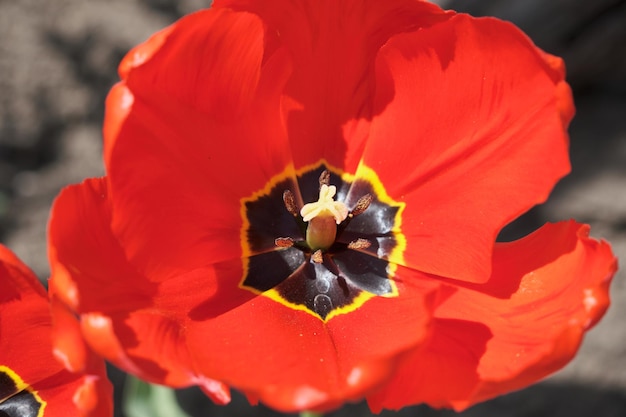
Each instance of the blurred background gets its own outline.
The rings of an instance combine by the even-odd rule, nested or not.
[[[103,174],[101,158],[101,130],[105,95],[117,79],[116,65],[130,48],[183,15],[208,5],[209,1],[191,0],[0,0],[0,241],[12,249],[43,279],[47,279],[46,240],[46,221],[52,200],[63,186]],[[550,200],[521,218],[503,232],[503,238],[518,238],[546,222],[572,218],[591,224],[593,237],[610,240],[618,257],[626,260],[626,1],[612,0],[507,1],[503,0],[439,0],[443,6],[474,15],[493,15],[516,23],[545,51],[564,57],[577,104],[577,115],[570,128],[573,173],[558,184]],[[613,304],[604,320],[588,334],[578,357],[562,371],[538,385],[476,406],[460,415],[467,416],[626,417],[626,274],[622,271],[615,277],[612,287]],[[261,407],[250,407],[242,397],[234,393],[233,403],[226,407],[215,407],[194,388],[177,393],[186,410],[193,416],[276,416],[281,415]],[[383,416],[452,416],[456,413],[417,406]],[[334,416],[370,416],[365,404],[354,404],[329,415]],[[116,404],[120,402],[123,374],[111,369],[111,376],[116,382]],[[116,417],[124,416],[118,407]]]

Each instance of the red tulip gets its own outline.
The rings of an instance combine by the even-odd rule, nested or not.
[[[66,343],[67,347],[77,352],[82,350],[86,365],[80,369],[66,370],[58,359],[64,360],[63,353],[54,349],[52,344],[53,326],[48,299],[44,288],[38,281],[33,272],[5,247],[0,244],[0,415],[27,417],[45,416],[50,417],[107,417],[112,415],[112,387],[106,377],[104,362],[85,350],[84,341],[74,339],[72,344]]]
[[[131,51],[119,66],[122,79],[109,94],[104,128],[106,177],[66,188],[55,203],[50,224],[51,287],[81,319],[81,332],[94,350],[122,368],[145,379],[175,387],[199,384],[216,402],[228,402],[228,385],[281,411],[325,410],[366,397],[374,410],[420,403],[459,408],[532,383],[563,366],[574,354],[585,331],[602,316],[608,304],[607,285],[617,266],[608,244],[587,238],[588,227],[572,221],[548,225],[517,243],[495,244],[500,228],[546,198],[556,182],[569,171],[567,127],[574,111],[561,60],[541,52],[512,24],[442,11],[432,4],[411,0],[375,1],[302,0],[290,1],[216,1],[212,9],[187,16]]]

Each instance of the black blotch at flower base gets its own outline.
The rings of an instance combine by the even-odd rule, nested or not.
[[[17,417],[39,417],[40,411],[45,404],[35,392],[27,388],[20,388],[23,384],[16,375],[9,371],[4,369],[0,369],[0,416]]]
[[[396,288],[392,278],[395,267],[387,261],[392,253],[402,248],[403,237],[399,231],[400,214],[403,206],[384,195],[379,195],[382,186],[374,174],[363,178],[344,175],[321,163],[317,167],[299,172],[296,182],[290,176],[275,177],[264,190],[243,201],[242,212],[244,219],[242,238],[244,274],[240,287],[265,295],[289,307],[307,312],[326,321],[336,315],[353,311],[374,296],[396,296]],[[337,187],[336,200],[345,203],[349,210],[353,210],[359,199],[368,194],[373,197],[369,207],[363,212],[353,217],[349,215],[337,228],[337,235],[334,244],[324,252],[320,263],[312,260],[313,251],[306,245],[305,237],[307,224],[299,215],[295,216],[287,210],[283,201],[283,193],[287,190],[300,194],[302,203],[314,202],[318,199],[320,174],[326,170],[330,172],[330,184]],[[347,246],[358,239],[365,239],[370,246],[353,250]],[[290,247],[277,247],[276,238],[290,238],[295,243]]]

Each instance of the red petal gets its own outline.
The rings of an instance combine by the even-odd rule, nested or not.
[[[45,290],[33,273],[10,251],[0,244],[0,336],[0,351],[2,355],[1,365],[7,366],[15,372],[27,383],[31,385],[53,375],[63,368],[53,358],[49,343],[44,342],[50,340],[50,313]]]
[[[257,13],[267,26],[266,37],[287,48],[293,63],[293,73],[285,89],[285,94],[288,98],[283,101],[294,160],[297,167],[313,164],[323,158],[335,166],[343,167],[346,171],[354,172],[360,159],[370,119],[373,115],[372,98],[375,89],[374,68],[374,59],[380,47],[394,34],[427,26],[446,17],[437,6],[428,3],[409,0],[363,1],[333,1],[281,2],[280,6],[272,2],[262,2],[246,0],[217,1],[213,7],[226,7]]]
[[[129,51],[119,64],[118,71],[119,74],[122,79],[127,79],[131,71],[147,62],[151,60],[154,54],[158,52],[166,41],[176,26],[177,25],[171,25],[154,34],[146,41],[136,46]],[[202,12],[197,15],[199,15],[207,12]]]
[[[82,184],[67,187],[59,194],[52,207],[49,225],[48,243],[51,268],[50,291],[67,305],[79,313],[91,311],[123,312],[129,309],[136,309],[149,305],[148,296],[155,291],[146,278],[129,265],[119,244],[111,233],[110,226],[111,212],[106,179],[86,179]]]
[[[82,363],[86,365],[76,373],[69,372],[54,358],[51,340],[52,332],[50,309],[44,289],[32,272],[6,248],[0,245],[0,336],[0,351],[2,355],[0,363],[5,374],[9,369],[9,375],[13,378],[18,378],[30,388],[45,403],[45,415],[52,417],[81,416],[100,417],[108,417],[112,415],[112,387],[107,379],[103,361],[92,356],[91,352],[83,351]],[[82,395],[82,398],[89,399],[89,403],[73,401],[84,389],[85,381],[89,381],[90,390],[89,395]],[[84,346],[82,340],[77,340],[80,349]],[[0,402],[6,400],[0,397]]]
[[[262,296],[214,318],[191,323],[188,331],[190,349],[201,373],[223,381],[253,395],[268,404],[281,410],[311,409],[328,400],[331,395],[319,388],[337,384],[338,366],[332,344],[320,320],[306,313],[288,308],[266,297]],[[288,385],[284,383],[286,373],[290,377]]]
[[[147,381],[175,387],[183,387],[191,385],[195,382],[194,377],[195,373],[189,359],[182,327],[175,321],[156,312],[143,311],[110,317],[97,313],[82,314],[81,329],[86,340],[97,353],[104,356],[117,366]]]
[[[55,289],[51,289],[51,301],[53,326],[52,329],[53,351],[54,355],[64,366],[68,370],[75,373],[84,372],[89,366],[89,359],[90,353],[89,349],[86,345],[76,316],[71,309],[54,295]]]
[[[567,136],[562,121],[571,117],[571,95],[563,87],[562,72],[557,71],[518,29],[511,25],[494,19],[474,19],[466,15],[456,15],[452,19],[419,31],[395,36],[381,50],[377,64],[377,103],[385,107],[380,116],[374,118],[363,159],[367,165],[375,170],[393,199],[406,201],[402,229],[407,238],[405,261],[407,265],[429,273],[472,282],[485,282],[490,275],[489,266],[494,241],[501,227],[547,197],[555,182],[569,171]],[[394,99],[386,106],[389,95]]]
[[[479,380],[476,371],[476,362],[485,351],[485,345],[492,335],[484,324],[458,319],[435,319],[432,325],[432,337],[427,344],[407,353],[397,365],[397,370],[388,383],[381,390],[367,398],[370,408],[376,413],[384,409],[398,409],[410,405],[426,403],[434,407],[451,407],[452,400],[470,396]]]
[[[478,370],[482,383],[467,403],[480,401],[506,392],[524,387],[559,369],[572,359],[578,348],[584,333],[602,317],[609,305],[608,287],[617,267],[617,262],[607,242],[599,242],[589,238],[589,227],[571,221],[547,225],[531,236],[521,241],[497,246],[494,255],[494,274],[489,286],[493,288],[501,287],[502,283],[521,278],[518,290],[507,300],[490,297],[483,302],[476,300],[470,292],[458,292],[458,300],[450,300],[450,314],[461,311],[465,314],[471,314],[470,307],[489,326],[494,335],[487,345],[487,352],[481,359]],[[477,301],[483,308],[475,308]]]
[[[98,386],[95,379],[84,378],[81,386],[77,390],[72,398],[73,402],[80,411],[86,412],[90,412],[96,409],[98,405]]]
[[[120,82],[113,86],[106,99],[105,104],[105,122],[103,126],[104,146],[103,150],[105,163],[109,163],[113,149],[115,149],[115,145],[121,131],[125,124],[127,118],[132,110],[135,98],[124,82]]]
[[[556,94],[557,104],[563,125],[564,129],[568,127],[575,113],[574,103],[572,99],[572,92],[570,86],[565,80],[565,65],[562,58],[549,54],[540,50],[539,51],[545,62],[552,70],[552,78],[556,86]]]
[[[191,385],[194,381],[194,371],[187,355],[181,331],[187,313],[184,302],[168,285],[175,285],[177,281],[159,286],[137,272],[129,263],[110,229],[111,213],[105,179],[90,179],[79,185],[69,187],[62,191],[53,206],[49,230],[50,259],[52,270],[50,292],[61,301],[71,300],[66,305],[81,315],[81,332],[94,350],[122,368],[150,380],[177,386]],[[195,304],[209,297],[214,290],[207,275],[210,270],[181,275],[178,279],[188,288],[198,282],[192,293],[198,300],[187,296],[187,301]],[[80,352],[73,350],[69,339],[59,339],[54,346],[66,356],[67,362],[77,365],[81,363]],[[57,314],[57,335],[76,335],[73,323],[62,314]],[[160,304],[163,300],[180,302],[179,307],[164,314]],[[208,278],[201,287],[200,277]],[[158,292],[163,287],[167,293]]]
[[[56,382],[46,381],[40,386],[34,386],[41,398],[46,401],[45,416],[56,417],[78,416],[87,417],[109,417],[113,415],[112,393],[112,386],[106,378],[104,362],[100,361],[98,374],[92,375],[77,376],[66,371],[62,371],[56,375]],[[66,385],[57,383],[62,377],[66,377]],[[68,383],[67,375],[72,376]]]
[[[231,400],[230,389],[227,385],[219,381],[215,380],[201,376],[194,381],[200,388],[211,400],[217,404],[222,405],[228,404]]]
[[[368,301],[355,312],[337,316],[327,323],[328,332],[336,349],[338,359],[349,372],[347,380],[348,386],[346,399],[362,399],[370,389],[379,386],[389,378],[396,368],[398,359],[406,350],[415,349],[429,337],[432,330],[432,314],[444,295],[440,290],[440,283],[414,271],[399,266],[394,277],[399,293],[399,297],[376,297]],[[367,365],[373,366],[378,373],[367,375],[361,375],[361,368],[368,369]]]
[[[280,111],[280,93],[290,70],[286,54],[279,50],[264,50],[262,23],[252,14],[213,9],[183,19],[169,30],[158,51],[151,51],[151,58],[129,72],[125,83],[115,87],[108,99],[105,126],[108,177],[113,208],[113,228],[130,260],[142,272],[151,277],[170,276],[210,265],[216,262],[240,257],[241,199],[263,188],[270,178],[283,172],[293,175],[289,169],[291,158]]]
[[[398,408],[411,404],[426,402],[436,407],[447,406],[460,410],[480,401],[526,386],[561,368],[575,355],[585,330],[589,329],[603,314],[608,306],[608,285],[616,269],[616,261],[608,244],[588,239],[588,227],[571,221],[547,225],[528,237],[513,243],[496,245],[492,279],[486,284],[460,287],[434,312],[438,319],[434,329],[434,341],[423,351],[416,350],[407,357],[407,362],[391,383],[369,400],[373,409]],[[412,380],[409,375],[420,375]]]
[[[132,91],[149,95],[152,89],[167,94],[170,100],[199,110],[214,117],[218,115],[232,117],[232,112],[238,113],[251,103],[259,83],[264,50],[264,41],[261,22],[254,16],[246,13],[234,13],[229,10],[212,8],[183,17],[173,25],[156,34],[145,43],[130,51],[120,65],[120,73]]]
[[[203,317],[188,326],[188,342],[199,371],[205,375],[221,380],[241,390],[249,396],[279,410],[289,412],[310,409],[325,410],[338,406],[347,400],[357,400],[378,386],[390,375],[397,355],[421,342],[427,335],[431,311],[437,299],[438,282],[424,280],[411,270],[402,270],[397,273],[400,296],[396,298],[377,297],[368,301],[354,312],[336,316],[326,323],[307,313],[289,308],[264,296],[259,296],[215,317]]]

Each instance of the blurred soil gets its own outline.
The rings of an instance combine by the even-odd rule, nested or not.
[[[184,14],[205,6],[207,2],[196,0],[177,1],[173,0],[0,0],[0,241],[11,248],[45,280],[48,273],[46,257],[46,221],[52,200],[63,186],[103,174],[101,158],[101,128],[104,100],[108,90],[117,79],[116,66],[127,50]],[[573,173],[559,184],[548,203],[534,209],[504,231],[504,237],[519,237],[548,221],[572,218],[591,224],[593,236],[609,240],[618,256],[626,260],[626,1],[602,0],[591,2],[579,0],[514,2],[501,0],[444,0],[450,7],[476,15],[495,15],[517,23],[539,46],[566,59],[570,81],[576,94],[577,115],[571,127],[571,151]],[[576,360],[559,373],[538,385],[471,408],[462,416],[626,417],[626,273],[618,272],[612,287],[613,305],[602,322],[589,333]],[[194,388],[178,393],[193,416],[274,416],[278,414],[261,407],[249,407],[241,396],[236,395],[230,407],[215,407]],[[432,410],[424,405],[382,415],[414,416],[453,416],[454,412]],[[337,411],[332,416],[369,416],[366,405],[356,404]],[[118,382],[115,394],[120,395],[121,374],[112,369],[112,377]]]

